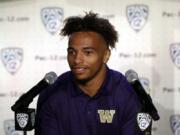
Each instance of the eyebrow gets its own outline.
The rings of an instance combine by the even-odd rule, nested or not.
[[[83,50],[96,50],[94,48],[90,47],[84,47]]]

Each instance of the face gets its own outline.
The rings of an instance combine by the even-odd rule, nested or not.
[[[92,80],[97,80],[95,79],[101,78],[102,74],[106,71],[105,66],[105,65],[108,60],[110,55],[110,51],[107,46],[105,42],[103,37],[99,34],[95,32],[75,32],[70,36],[69,41],[68,47],[67,51],[68,53],[67,57],[70,68],[74,76],[78,81],[82,81],[84,82]]]

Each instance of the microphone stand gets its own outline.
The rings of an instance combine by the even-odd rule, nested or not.
[[[152,118],[149,113],[148,113],[144,107],[145,106],[143,106],[140,112],[140,113],[137,114],[137,124],[140,130],[143,134],[144,135],[151,135],[152,125]]]
[[[11,110],[14,111],[15,125],[15,130],[23,131],[23,134],[26,135],[27,135],[27,131],[29,131],[33,129],[34,129],[35,119],[35,109],[31,108],[28,108],[29,104],[33,101],[33,99],[29,99],[28,101],[21,103],[21,101],[19,100],[17,100],[13,106],[11,106]],[[23,99],[24,98],[24,94],[19,98],[19,99]]]
[[[142,105],[141,112],[137,114],[137,123],[139,127],[139,128],[143,133],[145,135],[151,135],[152,125],[153,120],[156,121],[160,119],[159,115],[155,107],[155,110],[153,110],[149,109],[149,105],[144,100],[140,99],[141,105]],[[148,97],[152,103],[152,99],[149,94]]]
[[[57,77],[56,73],[52,72],[48,72],[43,79],[36,85],[27,92],[21,96],[20,97],[11,108],[15,113],[15,129],[18,130],[24,131],[24,135],[28,134],[25,132],[31,130],[35,127],[35,109],[29,108],[28,109],[29,104],[33,101],[33,98],[39,94],[42,90],[47,88],[48,87],[56,81]]]
[[[33,129],[34,128],[35,118],[35,109],[29,108],[22,108],[20,109],[15,111],[15,129],[18,130],[19,130],[24,132],[24,135],[27,135],[27,131],[29,131]]]
[[[149,94],[147,94],[140,82],[138,78],[138,76],[136,72],[132,70],[128,70],[125,74],[126,77],[128,81],[132,86],[136,93],[141,104],[142,109],[141,107],[140,113],[137,114],[137,125],[138,125],[140,130],[142,131],[144,135],[151,135],[152,123],[152,118],[155,121],[160,119],[160,117],[157,110],[153,104],[152,99]]]

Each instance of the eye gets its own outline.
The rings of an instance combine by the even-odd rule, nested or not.
[[[68,55],[75,55],[76,52],[74,50],[70,49],[67,50]]]
[[[93,51],[92,50],[86,50],[83,52],[87,55],[89,55],[93,54]]]

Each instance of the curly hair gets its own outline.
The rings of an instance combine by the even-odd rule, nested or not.
[[[115,44],[118,40],[118,34],[116,30],[115,30],[113,25],[106,19],[98,17],[98,14],[90,12],[89,13],[85,13],[87,14],[83,17],[76,16],[67,18],[64,22],[65,24],[61,31],[60,35],[65,36],[70,36],[72,33],[77,32],[83,32],[91,31],[96,32],[102,36],[106,42],[107,46],[111,48],[115,48]]]

